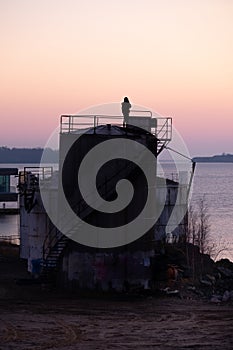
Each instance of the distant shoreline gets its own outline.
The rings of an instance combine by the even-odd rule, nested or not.
[[[59,151],[48,148],[42,149],[44,148],[16,148],[0,147],[0,164],[40,164],[42,156],[43,158],[43,163],[45,164],[58,163],[59,157]]]
[[[221,155],[216,155],[209,157],[202,156],[200,157],[195,157],[191,159],[195,162],[213,163],[233,163],[233,154],[226,154]]]
[[[52,164],[50,163],[58,164],[59,160],[59,150],[53,150],[49,148],[16,148],[0,147],[0,164],[40,164],[43,155],[43,164]],[[215,163],[233,163],[233,154],[221,154],[223,155],[206,156],[202,156],[192,157],[192,161],[196,162]]]

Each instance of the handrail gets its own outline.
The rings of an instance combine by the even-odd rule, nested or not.
[[[156,137],[161,140],[171,140],[172,136],[172,118],[168,117],[169,118],[157,118],[157,122],[158,121],[164,120],[164,123],[162,124],[157,123]]]
[[[52,176],[53,174],[53,167],[39,167],[41,166],[36,167],[28,166],[29,167],[24,167],[24,170],[19,172],[18,179],[18,188],[20,193],[26,193],[26,191],[35,190],[37,191],[39,188],[39,181],[44,180]]]
[[[115,125],[123,126],[123,116],[115,115],[101,115],[95,114],[97,115],[61,115],[60,120],[60,134],[66,133],[70,133],[87,128],[95,128],[100,125],[100,121],[103,119],[106,125],[106,121]],[[134,110],[132,111],[141,113],[145,112],[150,113],[149,119],[156,120],[156,126],[151,126],[151,133],[161,140],[165,139],[170,141],[172,136],[172,117],[153,117],[151,111],[140,111]],[[130,115],[129,119],[130,118],[138,118],[139,116],[134,115]]]
[[[49,176],[50,177],[52,176],[53,172],[53,167],[51,166],[26,166],[28,167],[24,167],[24,173],[28,173],[29,172],[33,175],[37,176],[42,180],[43,180]]]
[[[130,110],[130,112],[139,113],[149,113],[149,116],[152,117],[152,112],[149,110]]]
[[[24,170],[20,172],[19,179],[19,183],[21,183],[30,182],[30,178],[27,177],[29,176],[33,176],[39,180],[44,180],[47,178],[52,176],[53,174],[53,167],[51,166],[44,167],[38,166],[26,166],[28,167],[24,167]]]
[[[45,261],[49,254],[51,250],[56,244],[62,236],[62,235],[55,225],[49,230],[49,231],[44,240],[43,247],[43,261]],[[55,231],[53,235],[50,234],[54,231]],[[60,237],[58,237],[58,233],[60,233]]]

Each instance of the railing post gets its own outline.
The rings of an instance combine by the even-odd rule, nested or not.
[[[94,135],[96,132],[96,116],[94,116]]]
[[[69,124],[68,129],[69,134],[71,130],[71,116],[68,116],[69,120],[68,126]]]
[[[61,114],[60,119],[60,133],[62,133],[63,129],[62,127],[63,123],[63,117]]]

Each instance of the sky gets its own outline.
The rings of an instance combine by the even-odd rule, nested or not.
[[[0,0],[0,44],[1,50],[0,63],[0,115],[1,119],[0,138],[0,146],[17,147],[43,147],[50,135],[59,124],[60,114],[74,114],[93,105],[122,101],[124,96],[128,96],[131,102],[157,112],[163,116],[172,116],[174,125],[184,140],[192,156],[233,153],[233,0],[52,0]]]

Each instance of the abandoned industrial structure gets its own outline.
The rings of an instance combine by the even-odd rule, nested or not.
[[[151,112],[145,115],[130,117],[129,124],[123,126],[122,117],[113,117],[97,115],[77,115],[61,116],[60,129],[60,153],[59,170],[55,171],[50,167],[26,168],[19,174],[20,212],[20,256],[28,261],[28,271],[35,277],[45,282],[53,282],[65,287],[75,289],[125,290],[131,285],[141,285],[144,289],[152,288],[155,277],[155,267],[158,243],[166,239],[166,233],[165,228],[175,204],[186,207],[187,201],[187,186],[183,186],[179,200],[177,202],[178,187],[179,183],[169,179],[162,179],[155,174],[157,188],[156,193],[157,199],[165,192],[165,200],[163,208],[156,222],[140,237],[124,245],[109,247],[84,245],[74,238],[74,231],[82,232],[82,223],[75,228],[70,236],[61,231],[47,213],[45,202],[52,207],[57,203],[58,220],[62,222],[66,221],[66,213],[59,207],[61,192],[65,196],[73,213],[93,227],[103,227],[108,228],[121,226],[135,219],[143,209],[148,193],[145,176],[138,166],[124,159],[114,159],[106,163],[98,174],[96,183],[100,196],[111,203],[116,197],[116,185],[122,179],[128,179],[135,189],[132,201],[125,210],[121,210],[116,213],[106,213],[91,206],[86,203],[78,186],[77,181],[79,167],[86,154],[97,145],[106,141],[126,139],[134,142],[136,148],[139,143],[151,151],[154,157],[155,166],[158,156],[170,141],[172,136],[172,118],[154,118]],[[173,235],[179,235],[182,229],[183,222],[174,230]],[[43,193],[43,199],[41,193],[42,189],[47,189]]]

